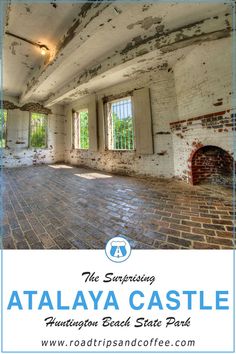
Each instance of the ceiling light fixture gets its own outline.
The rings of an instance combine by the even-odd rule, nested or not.
[[[44,44],[40,44],[23,37],[17,35],[9,32],[5,32],[5,34],[21,40],[26,42],[39,48],[40,50],[41,55],[44,56],[46,55],[49,50],[49,48]]]

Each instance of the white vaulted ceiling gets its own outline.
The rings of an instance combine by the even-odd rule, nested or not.
[[[40,44],[45,44],[50,50],[50,55],[42,58],[39,48],[21,40],[5,34],[4,39],[4,91],[6,95],[16,96],[22,104],[31,101],[39,101],[49,106],[55,103],[65,103],[104,87],[127,80],[143,72],[167,69],[171,67],[179,57],[186,54],[194,44],[230,36],[231,29],[230,24],[230,6],[226,4],[209,3],[202,4],[168,3],[126,3],[116,2],[64,3],[54,1],[50,3],[22,3],[10,4],[6,10],[6,20],[5,31],[23,37]]]

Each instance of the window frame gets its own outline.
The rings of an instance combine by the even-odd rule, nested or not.
[[[47,149],[48,147],[48,115],[43,113],[33,112],[29,112],[29,132],[28,143],[28,147],[32,149]],[[44,116],[46,121],[45,136],[45,147],[36,147],[31,145],[31,141],[32,125],[32,115],[35,114],[39,114]]]
[[[88,151],[89,149],[90,144],[89,143],[89,109],[88,107],[84,107],[76,110],[72,110],[72,149],[75,150]],[[79,140],[79,147],[76,147],[76,142],[75,125],[75,119],[77,119],[77,117],[75,115],[79,116],[81,112],[87,112],[88,116],[88,146],[87,148],[83,148],[81,147],[80,134],[80,117],[79,120],[79,131],[78,133],[79,137],[78,142]]]
[[[136,152],[135,126],[134,107],[134,103],[132,91],[127,93],[118,95],[116,97],[108,98],[104,100],[105,125],[105,149],[109,151],[116,152]],[[122,101],[126,99],[130,99],[131,101],[132,122],[133,128],[133,148],[131,149],[114,149],[112,146],[112,130],[110,133],[109,131],[112,118],[111,117],[111,107],[112,103]]]

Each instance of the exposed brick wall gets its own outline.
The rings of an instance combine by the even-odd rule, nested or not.
[[[85,166],[105,171],[127,175],[139,175],[165,177],[174,177],[174,168],[172,144],[172,140],[169,123],[175,120],[177,108],[176,103],[174,80],[173,73],[161,70],[157,72],[142,74],[135,78],[131,78],[125,82],[105,89],[97,93],[98,103],[105,97],[117,96],[140,88],[146,87],[150,88],[154,149],[154,154],[148,155],[140,155],[133,151],[106,151],[104,148],[104,136],[103,115],[98,108],[98,124],[99,146],[99,152],[76,150],[72,150],[71,113],[72,109],[76,106],[82,108],[86,107],[86,100],[81,99],[66,107],[67,115],[65,126],[65,138],[66,144],[65,161],[74,165]]]
[[[54,163],[60,161],[64,161],[64,152],[65,148],[64,141],[64,112],[61,106],[54,106],[52,109],[52,114],[48,114],[48,147],[45,149],[37,148],[37,149],[29,147],[29,124],[30,114],[28,111],[20,109],[13,103],[14,108],[8,108],[7,127],[7,148],[3,149],[2,160],[3,167],[31,166],[30,165]],[[27,106],[35,112],[37,105],[35,106]],[[9,100],[8,102],[14,102]]]
[[[108,171],[129,174],[142,174],[159,177],[171,177],[176,176],[188,181],[190,177],[191,164],[189,159],[193,151],[195,152],[197,147],[209,145],[220,147],[231,155],[233,154],[233,147],[234,121],[228,108],[231,106],[231,69],[230,38],[195,45],[167,70],[161,70],[148,74],[141,73],[138,77],[129,77],[123,83],[106,88],[98,92],[94,91],[97,96],[98,100],[105,96],[116,95],[144,87],[150,87],[153,130],[154,154],[149,156],[140,156],[133,152],[113,152],[104,150],[104,123],[103,119],[98,116],[99,152],[71,150],[72,143],[71,120],[70,115],[74,104],[68,104],[67,108],[70,112],[66,119],[65,126],[65,139],[66,143],[65,160],[75,165],[83,165]],[[81,98],[81,109],[83,105]]]
[[[231,116],[222,116],[227,112],[221,112],[216,114],[216,113],[211,116],[207,117],[204,118],[206,119],[202,119],[202,124],[203,128],[212,129],[210,128],[216,129],[220,133],[224,131],[229,132],[227,131],[234,130],[235,130],[234,123],[235,117],[232,113]],[[230,112],[230,110],[226,111],[229,112]]]
[[[219,133],[223,132],[228,132],[231,130],[235,130],[235,119],[236,115],[234,113],[228,114],[230,113],[230,109],[224,111],[213,113],[208,114],[188,119],[189,120],[183,120],[170,123],[171,129],[172,132],[176,132],[181,138],[181,133],[185,133],[187,130],[195,128],[212,129]]]
[[[9,110],[20,109],[21,111],[25,111],[37,113],[44,114],[51,114],[52,112],[51,110],[38,103],[31,102],[26,104],[22,106],[21,107],[16,105],[12,102],[7,100],[3,100],[3,108]]]
[[[51,114],[52,112],[51,110],[38,103],[31,102],[26,104],[21,107],[20,106],[20,110],[44,114]]]
[[[108,87],[98,91],[94,88],[99,103],[105,96],[116,95],[136,89],[146,87],[150,88],[153,131],[154,155],[139,155],[134,152],[105,151],[104,146],[104,121],[102,112],[98,111],[98,129],[99,151],[72,150],[71,111],[77,105],[81,108],[86,108],[83,98],[67,105],[64,110],[67,114],[64,122],[60,121],[64,118],[60,114],[49,119],[49,148],[46,152],[42,150],[42,159],[45,163],[62,159],[69,163],[76,165],[83,165],[111,172],[127,174],[141,174],[158,177],[171,177],[176,176],[191,182],[192,158],[198,148],[205,146],[218,146],[233,156],[233,136],[235,128],[235,117],[229,109],[231,102],[231,57],[227,48],[229,39],[224,39],[193,46],[191,51],[185,55],[171,68],[143,73],[136,75],[130,74],[123,83],[117,84],[114,78],[114,86]],[[28,149],[28,123],[27,112],[23,112],[18,109],[12,109],[12,125],[12,133],[8,135],[10,150],[5,152],[5,165],[16,165],[15,159],[19,159],[19,165],[25,162],[26,157],[30,157],[25,163],[31,164],[34,157],[33,152]],[[36,111],[36,106],[27,108]],[[19,122],[19,128],[15,126],[15,122]],[[13,103],[18,107],[18,101]]]
[[[14,104],[14,103],[7,100],[3,100],[3,109],[9,110],[10,109],[17,109],[18,107],[18,106]]]
[[[231,106],[232,86],[232,59],[230,38],[226,38],[215,41],[208,41],[198,46],[194,46],[190,52],[175,64],[174,69],[179,119],[181,120],[205,114],[207,112],[211,113],[224,110]]]
[[[193,184],[199,183],[193,180],[192,169],[192,165],[193,157],[198,150],[199,149],[206,146],[214,146],[223,149],[229,158],[233,159],[233,136],[235,129],[235,114],[229,109],[222,111],[208,114],[170,123],[171,131],[172,132],[175,167],[175,175]],[[220,183],[228,184],[227,179],[217,174],[218,178],[214,178]]]
[[[176,115],[175,122],[171,124],[173,147],[175,176],[190,182],[191,184],[191,158],[198,148],[202,146],[216,146],[223,149],[233,157],[233,142],[235,131],[235,118],[230,110],[232,103],[232,57],[229,49],[231,45],[229,37],[215,41],[211,41],[195,46],[174,65],[175,86],[178,111]]]
[[[212,183],[227,185],[231,185],[232,181],[233,161],[232,157],[228,153],[222,149],[214,146],[205,146],[198,149],[194,154],[192,158],[192,168],[191,172],[192,176],[192,184],[198,184],[203,181],[209,181]]]

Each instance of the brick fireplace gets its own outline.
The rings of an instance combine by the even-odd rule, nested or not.
[[[175,175],[194,185],[204,182],[228,186],[232,186],[233,166],[234,162],[233,145],[235,126],[235,114],[230,110],[218,112],[171,123],[170,124],[172,135],[174,151],[175,171]]]
[[[233,160],[233,159],[228,152],[216,146],[207,145],[199,148],[194,153],[191,160],[190,182],[194,185],[198,184],[202,182],[209,182],[215,184],[221,184],[227,186],[232,186]]]

